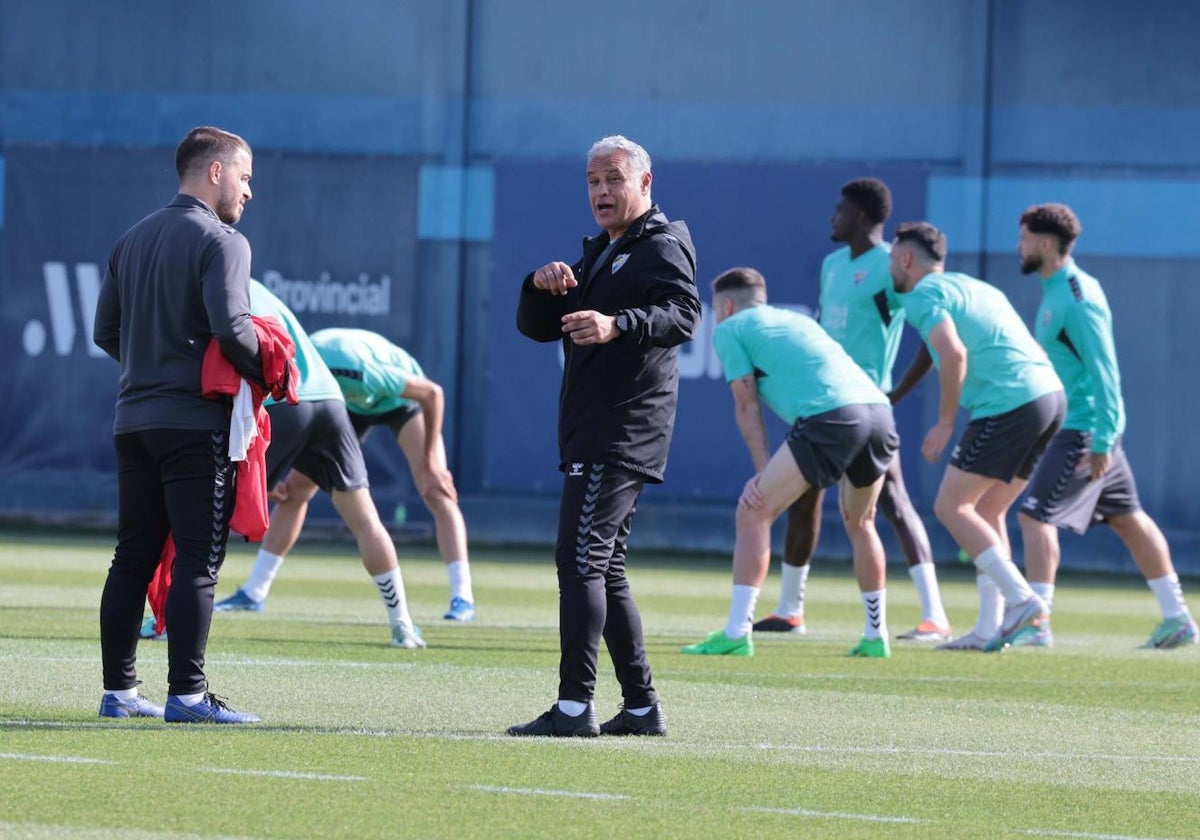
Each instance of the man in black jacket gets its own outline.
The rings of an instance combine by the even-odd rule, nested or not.
[[[98,298],[93,331],[94,342],[121,365],[114,428],[118,473],[118,540],[100,603],[100,629],[104,690],[99,712],[101,717],[165,717],[167,721],[236,724],[259,721],[254,715],[232,711],[209,691],[204,666],[217,575],[224,561],[236,486],[236,468],[229,458],[229,402],[203,398],[200,387],[202,362],[208,344],[215,336],[223,353],[242,376],[262,382],[260,346],[249,314],[250,245],[234,228],[251,196],[252,152],[245,139],[217,128],[199,126],[182,139],[175,154],[180,191],[168,205],[135,224],[115,245]],[[170,627],[167,658],[169,691],[165,709],[139,695],[135,652],[148,587],[169,533],[177,552],[166,612]]]
[[[641,619],[625,574],[626,544],[638,498],[645,482],[662,482],[678,399],[678,346],[691,339],[702,313],[695,287],[695,252],[685,223],[669,221],[650,198],[651,162],[644,148],[619,135],[602,138],[589,150],[587,170],[591,211],[604,233],[584,240],[582,258],[573,265],[553,261],[524,278],[516,321],[520,332],[538,342],[563,341],[564,365],[559,414],[560,469],[565,473],[560,509],[556,556],[560,596],[560,677],[558,703],[535,720],[508,728],[510,736],[666,735],[666,723],[652,680],[643,640]],[[600,637],[604,637],[623,692],[623,709],[599,727],[593,702]]]

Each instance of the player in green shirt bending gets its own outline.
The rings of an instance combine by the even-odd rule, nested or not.
[[[970,420],[953,450],[934,504],[935,515],[975,563],[981,583],[993,582],[1007,603],[999,628],[981,626],[991,617],[982,609],[976,628],[943,648],[997,650],[1037,634],[1049,617],[1048,606],[1033,591],[1012,560],[1005,522],[1006,513],[1024,488],[1039,458],[1064,419],[1066,404],[1062,386],[1047,357],[1002,292],[974,277],[945,271],[946,237],[927,221],[898,225],[891,258],[891,273],[906,316],[921,335],[937,367],[940,393],[938,420],[923,442],[922,453],[929,463],[940,460],[954,433],[959,406],[970,412]]]
[[[1082,535],[1095,522],[1106,522],[1124,543],[1159,603],[1163,618],[1144,647],[1166,649],[1197,643],[1200,633],[1187,607],[1164,534],[1140,506],[1135,479],[1121,443],[1125,420],[1110,308],[1101,285],[1075,263],[1070,253],[1082,227],[1073,211],[1064,204],[1044,204],[1032,207],[1021,216],[1018,245],[1022,273],[1040,275],[1044,295],[1036,317],[1035,334],[1065,386],[1068,399],[1067,417],[1035,472],[1018,515],[1023,538],[1026,572],[1031,586],[1048,605],[1052,603],[1060,554],[1057,527],[1069,528]],[[1033,643],[1048,647],[1053,643],[1048,623]]]

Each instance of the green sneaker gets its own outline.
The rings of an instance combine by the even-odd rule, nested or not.
[[[1195,621],[1188,613],[1179,616],[1164,620],[1156,627],[1149,640],[1140,647],[1148,649],[1171,649],[1200,642],[1200,632]]]
[[[681,647],[681,653],[695,655],[754,656],[754,646],[750,632],[739,638],[729,638],[722,629],[709,634],[702,642]]]
[[[883,637],[868,639],[863,635],[854,647],[849,651],[848,655],[853,657],[872,658],[890,658],[891,654],[890,646],[887,638]]]

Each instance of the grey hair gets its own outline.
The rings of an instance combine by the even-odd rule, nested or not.
[[[631,140],[621,135],[611,135],[596,141],[589,150],[587,158],[589,162],[597,157],[611,154],[619,151],[625,153],[631,169],[634,173],[645,173],[651,171],[651,158],[643,147]]]

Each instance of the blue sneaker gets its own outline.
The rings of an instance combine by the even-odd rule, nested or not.
[[[160,634],[155,632],[156,624],[156,619],[152,614],[144,619],[139,631],[139,638],[157,641],[166,641],[168,637],[166,629]]]
[[[233,611],[263,612],[265,608],[265,599],[257,601],[249,597],[240,587],[234,594],[215,603],[213,608],[214,612]]]
[[[1194,619],[1189,614],[1185,613],[1183,615],[1169,619],[1165,619],[1156,627],[1149,640],[1140,647],[1148,649],[1172,649],[1197,644],[1200,639],[1200,629]]]
[[[474,620],[476,613],[475,608],[473,603],[461,597],[455,597],[451,599],[448,611],[444,614],[443,618],[447,620],[466,622]]]
[[[198,704],[187,706],[175,695],[168,695],[164,712],[164,719],[168,722],[227,724],[244,724],[261,722],[260,718],[252,714],[237,712],[229,708],[222,699],[211,693],[206,693],[204,698]]]
[[[139,694],[130,700],[123,700],[110,693],[104,693],[99,709],[99,716],[109,718],[122,718],[141,717],[164,718],[164,709]]]

